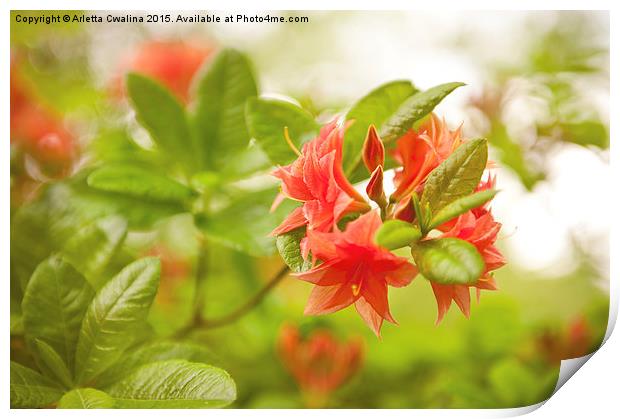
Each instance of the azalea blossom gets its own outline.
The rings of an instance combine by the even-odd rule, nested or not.
[[[404,258],[399,257],[374,243],[374,235],[383,222],[376,211],[371,211],[350,222],[342,232],[337,229],[330,233],[308,230],[308,244],[314,258],[319,259],[322,263],[308,271],[295,274],[298,278],[316,284],[310,295],[304,314],[315,315],[331,313],[354,304],[359,314],[378,337],[384,320],[396,323],[389,310],[387,290],[388,286],[401,287],[408,285],[417,273],[417,269]]]
[[[450,130],[444,120],[432,113],[430,118],[417,130],[410,129],[406,134],[397,140],[393,156],[397,162],[401,164],[402,168],[395,171],[394,181],[396,189],[391,198],[392,201],[399,201],[409,197],[426,179],[430,172],[442,162],[462,143],[461,132],[460,128],[454,131]]]
[[[349,380],[360,368],[362,361],[362,352],[363,348],[361,339],[353,339],[343,342],[336,339],[328,329],[319,329],[312,332],[304,340],[297,327],[287,324],[282,327],[278,341],[278,350],[283,363],[295,379],[304,395],[309,407],[321,407],[327,400],[330,394]]]
[[[12,61],[11,66],[10,88],[11,94],[10,119],[11,141],[13,145],[33,158],[38,164],[40,169],[48,176],[59,177],[67,175],[71,168],[77,156],[77,145],[74,137],[64,125],[62,117],[39,101],[27,82],[23,79],[19,65]]]
[[[174,93],[183,102],[188,102],[191,83],[195,75],[205,62],[212,56],[214,50],[210,45],[200,44],[202,45],[178,41],[150,41],[139,46],[134,54],[125,58],[120,67],[119,76],[115,81],[115,90],[119,93],[123,93],[123,80],[126,72],[136,72],[150,77],[159,81]]]
[[[349,182],[345,176],[342,167],[342,148],[344,128],[338,126],[335,120],[321,128],[319,136],[304,145],[299,157],[291,164],[283,167],[278,167],[272,174],[282,181],[282,193],[285,197],[302,202],[303,205],[294,210],[271,234],[279,235],[305,225],[310,230],[325,232],[331,231],[339,220],[346,214],[366,211],[370,208],[368,204]],[[281,200],[276,198],[276,205]]]
[[[437,324],[441,321],[451,305],[453,300],[465,316],[469,317],[470,311],[470,287],[475,287],[478,298],[482,289],[491,290],[496,290],[497,286],[491,273],[505,264],[505,260],[501,253],[494,245],[502,225],[495,221],[490,211],[483,206],[470,211],[460,216],[455,221],[449,222],[452,226],[440,237],[454,237],[467,241],[475,246],[482,257],[485,265],[482,277],[474,285],[447,285],[430,282],[438,305],[438,315]]]
[[[538,336],[536,349],[542,354],[547,362],[552,365],[556,365],[563,360],[581,357],[586,355],[592,351],[595,340],[592,329],[587,320],[583,315],[578,315],[569,322],[565,327],[560,330],[546,329]]]

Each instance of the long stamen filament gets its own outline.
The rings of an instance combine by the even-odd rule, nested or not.
[[[291,149],[297,156],[301,156],[301,152],[299,150],[295,145],[291,139],[289,135],[288,127],[286,125],[284,128],[284,136],[285,140]]]

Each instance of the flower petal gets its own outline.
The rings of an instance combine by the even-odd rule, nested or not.
[[[344,234],[344,239],[350,243],[365,246],[374,246],[374,235],[381,225],[382,223],[379,213],[375,210],[362,215],[358,218],[347,225]]]
[[[302,226],[306,224],[307,222],[306,218],[303,213],[302,207],[297,207],[299,208],[294,209],[280,225],[270,233],[270,236],[275,236],[280,235]]]
[[[355,307],[357,311],[370,328],[375,334],[376,336],[380,338],[380,331],[383,321],[383,317],[376,312],[372,306],[363,297],[358,299],[355,303]]]
[[[357,298],[353,293],[351,287],[345,284],[346,285],[322,286],[315,286],[310,294],[304,313],[306,315],[316,315],[332,313],[351,305]]]

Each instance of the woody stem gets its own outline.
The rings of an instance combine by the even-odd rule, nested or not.
[[[183,337],[190,333],[193,329],[211,329],[221,327],[233,323],[248,313],[262,302],[271,290],[284,279],[289,272],[288,266],[283,266],[272,278],[247,301],[236,309],[229,313],[223,316],[211,319],[204,319],[200,313],[192,319],[191,323],[179,330],[175,335],[177,337]]]
[[[193,319],[199,319],[203,310],[205,305],[204,290],[204,285],[206,278],[205,279],[208,269],[208,246],[206,237],[202,237],[199,249],[195,277],[195,285],[193,307]]]

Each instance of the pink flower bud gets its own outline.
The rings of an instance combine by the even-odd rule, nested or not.
[[[370,125],[368,131],[363,147],[362,154],[364,163],[370,172],[373,172],[379,166],[384,166],[385,152],[384,146],[374,126],[375,125]]]

